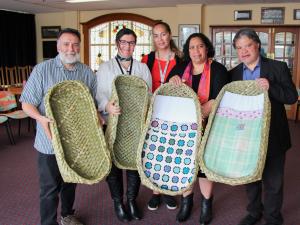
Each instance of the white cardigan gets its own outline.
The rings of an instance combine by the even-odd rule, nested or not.
[[[122,75],[122,71],[121,71],[117,62],[115,58],[112,59],[106,62],[100,64],[99,68],[96,74],[97,78],[97,91],[96,98],[98,106],[98,111],[103,112],[105,112],[105,108],[111,96],[112,89],[112,85],[113,81],[117,76]],[[140,62],[136,60],[133,60],[131,74],[141,78],[147,83],[150,93],[152,89],[152,79],[151,74],[146,64]],[[125,68],[123,68],[123,72],[127,72]]]

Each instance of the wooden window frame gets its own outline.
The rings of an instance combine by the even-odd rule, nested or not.
[[[147,17],[136,14],[128,13],[111,13],[113,14],[108,14],[97,17],[91,20],[80,24],[83,26],[84,46],[84,63],[88,65],[89,65],[90,58],[89,60],[90,47],[89,49],[90,43],[89,30],[94,27],[99,25],[103,23],[109,22],[117,20],[128,20],[137,22],[145,24],[149,26],[153,27],[154,24],[160,21],[161,20],[154,20]]]

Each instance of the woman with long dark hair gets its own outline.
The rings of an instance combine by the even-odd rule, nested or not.
[[[215,52],[211,42],[203,33],[195,33],[190,35],[185,44],[183,52],[184,54],[184,62],[178,65],[175,69],[169,76],[169,82],[178,85],[184,83],[191,87],[197,94],[201,105],[202,118],[204,126],[211,111],[214,100],[222,88],[228,81],[228,73],[226,68],[221,64],[213,60]],[[201,205],[200,224],[209,224],[212,219],[213,182],[209,181],[206,177],[205,174],[200,171],[198,175],[201,194]],[[176,218],[180,222],[187,220],[191,213],[193,202],[193,194],[192,189],[184,193],[181,199],[181,206]]]
[[[154,25],[152,30],[153,42],[155,50],[146,55],[142,58],[142,62],[147,64],[152,76],[152,92],[154,92],[161,84],[165,83],[171,71],[174,70],[175,65],[181,62],[181,58],[180,58],[182,54],[177,47],[172,39],[172,35],[170,27],[167,23],[160,21]],[[174,197],[166,195],[161,196],[158,192],[153,192],[152,196],[148,203],[148,210],[157,210],[162,200],[165,202],[168,209],[172,210],[177,208],[177,204]]]

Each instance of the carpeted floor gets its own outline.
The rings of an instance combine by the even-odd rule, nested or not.
[[[0,129],[0,225],[34,225],[39,224],[39,214],[38,197],[39,193],[36,163],[36,152],[33,148],[33,133],[27,133],[24,128],[20,137],[15,134],[16,143],[15,147],[10,145],[3,126]],[[110,196],[106,183],[103,181],[96,185],[78,185],[75,206],[78,215],[86,225],[114,225],[121,224],[114,215]],[[300,138],[300,123],[290,122],[293,144],[293,149],[287,153],[285,187],[284,191],[285,195],[283,210],[283,214],[285,219],[285,225],[300,225]],[[216,184],[214,192],[214,218],[210,225],[236,225],[240,219],[245,215],[246,201],[245,191],[243,186],[233,187],[221,184]],[[172,211],[166,209],[165,205],[161,205],[157,211],[149,211],[146,206],[147,202],[151,196],[151,191],[145,187],[141,187],[138,199],[138,204],[143,212],[144,216],[141,221],[133,221],[129,224],[154,225],[164,225],[179,224],[174,220],[179,209]],[[200,198],[198,186],[195,186],[194,206],[191,218],[185,224],[193,225],[198,223],[200,208],[199,204]],[[177,197],[178,203],[181,198]],[[263,221],[259,225],[263,225]],[[14,130],[17,130],[14,125]]]

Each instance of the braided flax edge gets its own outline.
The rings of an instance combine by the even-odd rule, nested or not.
[[[46,116],[53,121],[50,125],[50,129],[52,134],[52,143],[54,150],[58,166],[63,179],[65,182],[74,183],[92,184],[97,183],[103,179],[109,174],[111,167],[111,159],[106,144],[103,132],[99,125],[97,113],[94,102],[89,92],[89,89],[82,82],[78,81],[68,80],[57,84],[50,89],[45,96],[45,100]],[[91,116],[91,125],[94,130],[97,138],[95,139],[93,145],[96,147],[88,150],[92,151],[96,151],[99,157],[102,157],[102,161],[86,162],[91,166],[98,168],[99,173],[95,177],[91,178],[84,177],[79,174],[80,171],[74,171],[68,163],[65,158],[68,153],[68,149],[64,149],[61,138],[58,123],[61,121],[56,121],[52,108],[53,101],[51,101],[54,94],[60,90],[62,94],[66,91],[70,91],[79,93],[87,100],[86,105],[85,111],[78,112],[76,110],[72,113],[78,113],[79,119],[81,115],[86,116]],[[86,173],[90,173],[87,170]]]
[[[143,89],[143,96],[136,96],[136,103],[140,105],[140,110],[139,114],[142,119],[141,121],[135,121],[136,129],[135,135],[137,140],[140,140],[140,135],[143,129],[147,113],[148,108],[149,94],[148,86],[144,80],[134,75],[118,75],[113,82],[112,89],[111,101],[114,101],[116,105],[119,105],[121,109],[121,113],[125,110],[136,110],[131,108],[127,109],[122,108],[122,105],[120,105],[120,100],[123,96],[118,96],[118,89],[119,85],[126,85],[130,87],[129,94],[135,95],[135,89]],[[109,115],[107,129],[105,135],[106,141],[114,164],[120,169],[137,170],[136,161],[135,155],[138,150],[138,143],[129,143],[124,148],[125,153],[132,151],[130,154],[133,152],[134,158],[128,159],[124,159],[122,155],[117,153],[115,146],[117,139],[122,137],[117,135],[118,129],[125,129],[119,122],[119,117],[122,115]],[[131,120],[135,120],[135,118],[125,118]]]
[[[199,168],[200,152],[200,148],[202,124],[202,118],[201,109],[198,97],[195,93],[191,88],[184,84],[180,85],[181,86],[176,86],[170,83],[167,83],[160,86],[154,93],[150,101],[150,105],[148,111],[146,122],[144,128],[142,132],[137,154],[137,166],[138,170],[141,180],[142,184],[154,191],[164,194],[173,196],[178,195],[182,195],[184,191],[190,190],[193,186],[194,182],[197,180],[197,176]],[[192,181],[186,188],[176,191],[166,190],[159,187],[155,185],[148,179],[144,173],[142,166],[143,162],[142,161],[142,156],[143,146],[149,126],[151,121],[153,110],[153,106],[155,99],[156,95],[160,95],[180,97],[184,97],[193,99],[195,105],[197,118],[197,125],[198,125],[197,129],[196,148],[195,146],[196,151],[195,162],[195,168],[193,176]]]
[[[264,91],[258,86],[256,81],[234,81],[224,86],[218,95],[216,99],[209,117],[208,123],[206,127],[204,135],[202,139],[200,150],[201,159],[200,160],[200,165],[201,169],[206,175],[209,180],[226,184],[233,185],[240,185],[249,183],[254,182],[261,179],[265,163],[268,145],[269,129],[270,125],[271,109],[270,103],[267,91]],[[223,96],[226,91],[238,94],[252,96],[262,94],[264,94],[264,107],[262,125],[261,139],[260,148],[260,152],[257,165],[253,174],[248,176],[237,178],[231,178],[223,176],[214,172],[207,168],[204,159],[205,149],[211,128],[218,108]]]

